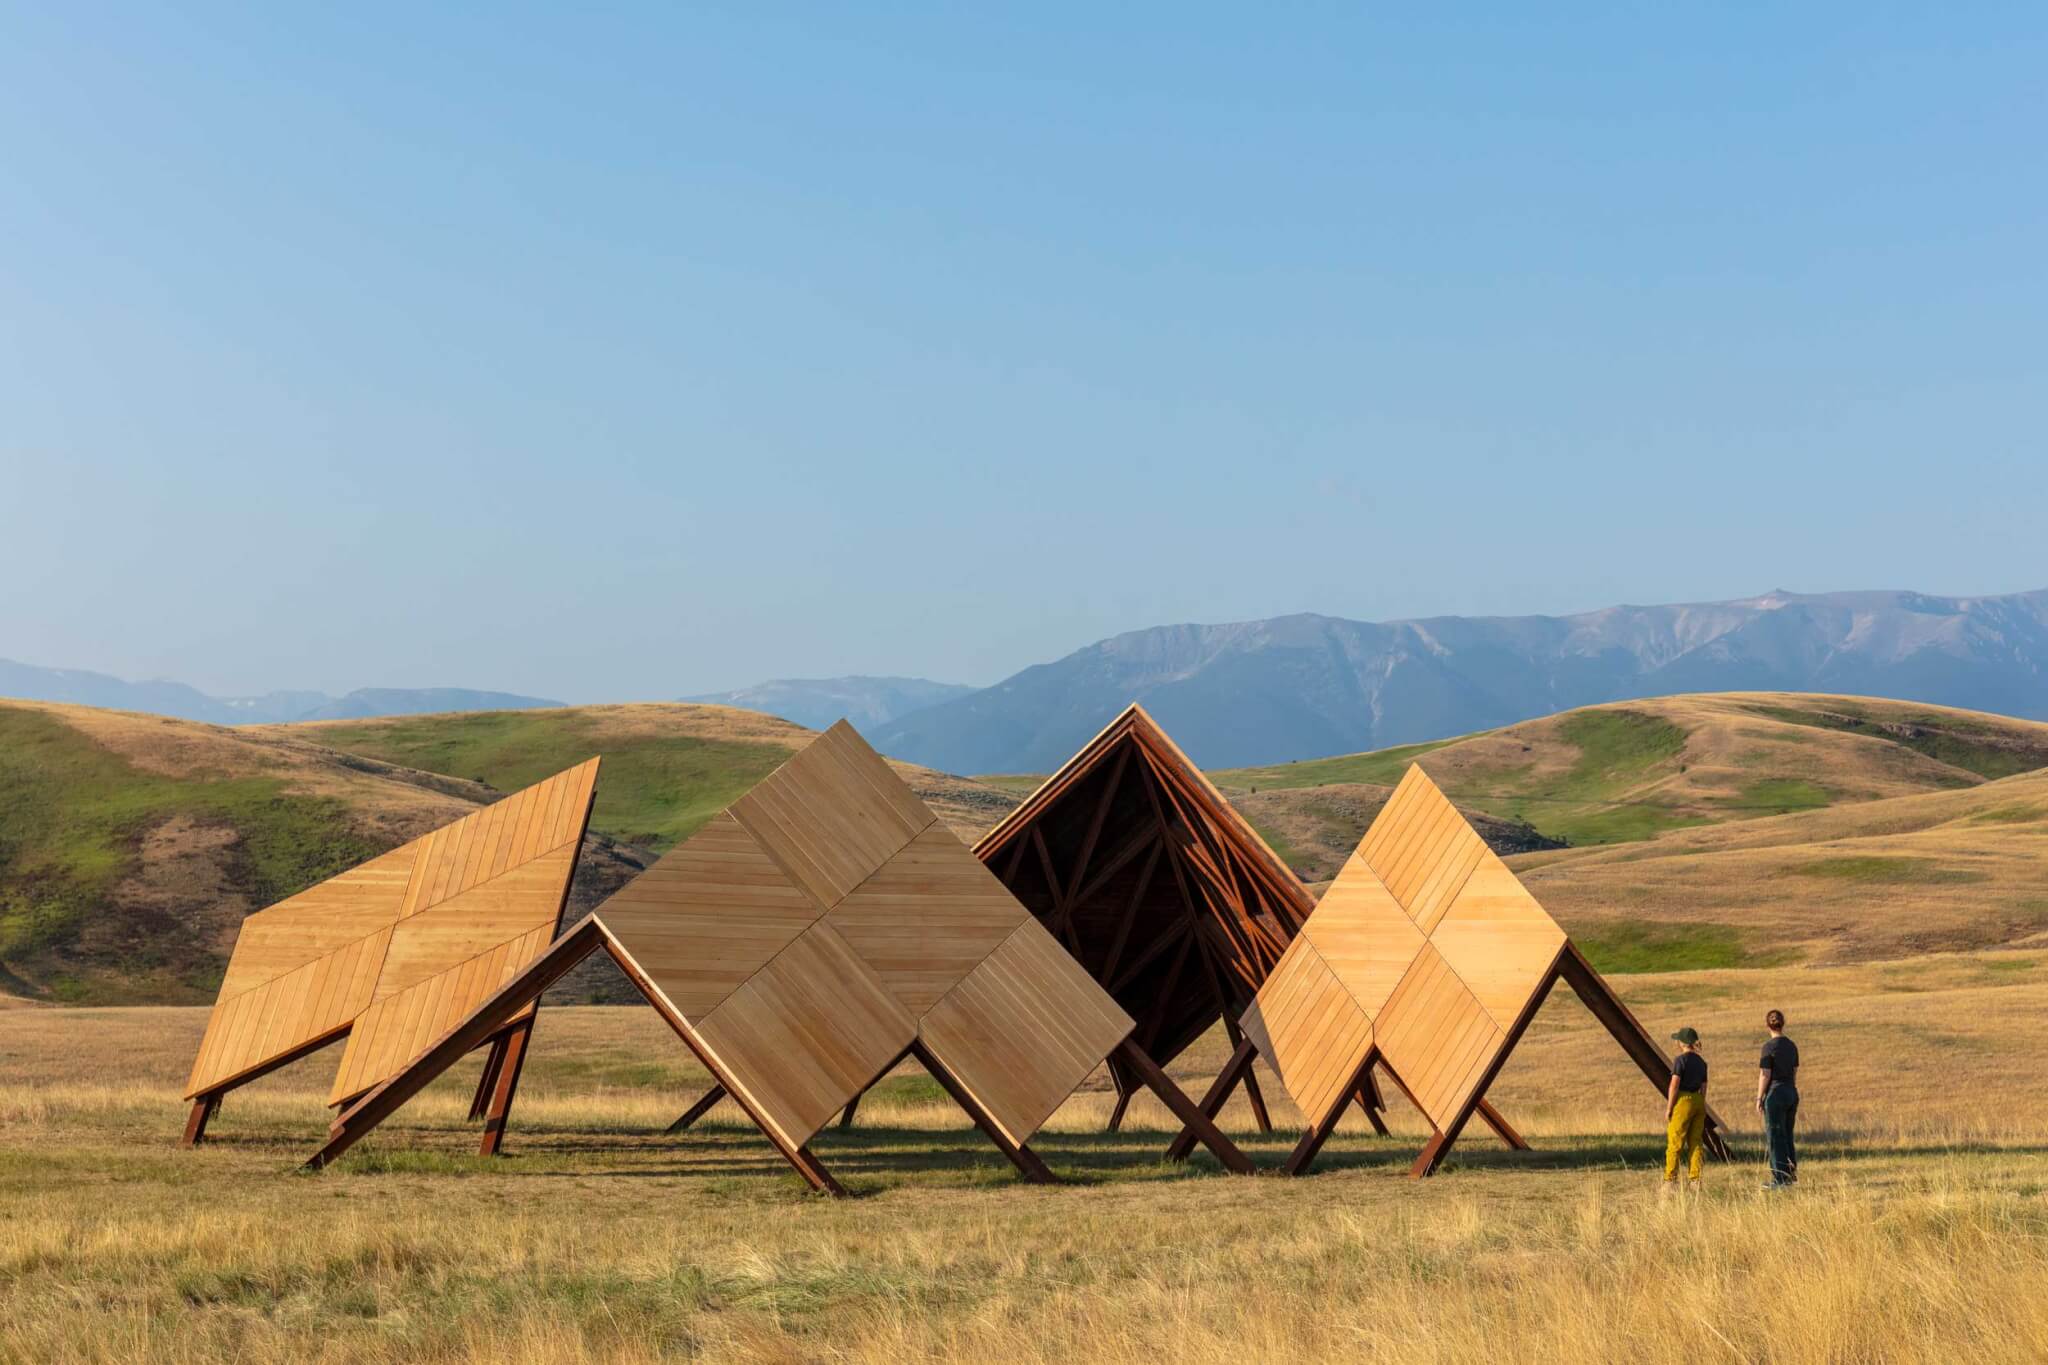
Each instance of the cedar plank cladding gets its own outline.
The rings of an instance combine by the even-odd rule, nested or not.
[[[1134,1028],[1134,1024],[843,720],[597,909],[592,918],[630,970],[688,1030],[687,1038],[786,1152],[799,1148],[916,1044],[922,1044],[986,1110],[1008,1140],[1020,1146]]]
[[[1303,928],[1328,971],[1286,998],[1273,982],[1247,1018],[1247,1031],[1312,1123],[1345,1100],[1342,1090],[1375,1050],[1440,1133],[1455,1127],[1509,1049],[1517,1022],[1547,990],[1567,937],[1420,768],[1412,765]],[[1316,995],[1333,997],[1341,991],[1369,1023],[1362,1036],[1345,1030],[1325,1042],[1295,1041],[1293,1058],[1272,1027],[1253,1029],[1252,1018],[1288,1009],[1291,1019],[1318,1017]],[[1315,1044],[1332,1049],[1326,1066],[1316,1067],[1298,1055]]]
[[[1157,1061],[1167,1064],[1218,1021],[1242,1014],[1315,907],[1301,883],[1141,706],[1131,705],[975,846],[976,855],[1138,1024],[1137,1040]]]
[[[385,1020],[399,1010],[376,1008],[386,999],[403,998],[501,945],[523,965],[552,938],[584,828],[598,767],[594,758],[250,916],[243,923],[188,1081],[187,1098],[218,1091],[312,1045],[351,1033],[342,1071],[369,1074],[361,1058],[403,1045],[387,1039]],[[474,984],[451,979],[442,985],[433,1019],[442,1018],[459,999],[479,1000]],[[356,1037],[367,1011],[378,1015],[369,1041]]]
[[[1478,1112],[1513,1147],[1525,1144],[1482,1104],[1485,1091],[1557,980],[1565,980],[1660,1092],[1668,1079],[1670,1059],[1547,914],[1419,767],[1411,766],[1243,1020],[1246,1038],[1203,1104],[1212,1113],[1228,1093],[1227,1079],[1248,1066],[1254,1050],[1276,1069],[1311,1126],[1285,1168],[1296,1175],[1311,1162],[1344,1106],[1377,1063],[1386,1065],[1436,1130],[1410,1170],[1421,1177],[1435,1171],[1471,1116]],[[1725,1159],[1728,1153],[1718,1117],[1709,1109],[1707,1145]]]

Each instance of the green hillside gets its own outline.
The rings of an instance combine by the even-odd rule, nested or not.
[[[515,791],[596,754],[604,758],[591,828],[614,839],[660,851],[683,839],[780,765],[808,732],[789,725],[790,740],[728,737],[709,724],[663,732],[618,718],[627,708],[579,708],[406,717],[369,721],[321,723],[293,727],[329,748],[434,772],[465,777],[501,792]]]
[[[1719,694],[1652,699],[1587,708],[1457,739],[1368,753],[1210,774],[1232,796],[1345,786],[1390,787],[1410,763],[1419,763],[1459,805],[1576,845],[1634,842],[1669,830],[1964,787],[2048,765],[2048,725],[1912,703],[1794,694]]]

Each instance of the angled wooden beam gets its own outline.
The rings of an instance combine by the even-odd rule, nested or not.
[[[497,1065],[492,1097],[488,1107],[479,1149],[479,1156],[494,1156],[500,1152],[507,1118],[523,1065],[534,1021],[530,1016],[526,1023],[510,1032],[505,1039]]]
[[[183,1147],[194,1147],[203,1142],[206,1126],[220,1107],[222,1092],[216,1091],[194,1098],[182,1140]]]
[[[1367,1055],[1324,1115],[1310,1125],[1281,1168],[1287,1176],[1298,1176],[1305,1173],[1337,1126],[1339,1120],[1375,1064],[1375,1057],[1369,1049]]]
[[[600,940],[625,974],[728,1095],[745,1113],[814,1191],[840,1198],[847,1193],[805,1144],[793,1146],[784,1141],[766,1117],[710,1051],[701,1046],[687,1020],[673,1010],[662,993],[623,946],[598,924]],[[594,916],[584,922],[596,923]]]
[[[1449,1123],[1435,1133],[1411,1166],[1411,1177],[1420,1178],[1432,1175],[1439,1167],[1464,1127],[1483,1101],[1487,1090],[1538,1013],[1561,974],[1560,964],[1569,950],[1568,941],[1543,977],[1541,986],[1534,991],[1467,1099]]]
[[[1250,1175],[1256,1170],[1249,1158],[1216,1127],[1213,1122],[1131,1037],[1127,1036],[1118,1046],[1117,1053],[1143,1084],[1153,1091],[1183,1125],[1183,1131],[1191,1133],[1211,1151],[1226,1170],[1238,1174]]]
[[[1191,920],[1183,919],[1173,923],[1148,945],[1108,987],[1110,994],[1114,995],[1167,951],[1182,942],[1191,932]]]
[[[1012,1143],[992,1118],[934,1054],[921,1041],[913,1043],[910,1051],[958,1104],[966,1111],[983,1133],[1015,1166],[1026,1181],[1041,1184],[1059,1183],[1058,1179],[1028,1145]]]
[[[664,1135],[676,1135],[688,1129],[727,1096],[722,1084],[714,1084],[676,1120],[664,1130]]]
[[[404,1068],[369,1091],[336,1119],[329,1141],[304,1164],[310,1169],[320,1169],[334,1160],[461,1057],[488,1040],[538,995],[604,943],[605,933],[593,917],[586,917],[479,1005],[471,1015]]]
[[[848,1101],[838,1120],[837,1127],[842,1130],[848,1129],[853,1126],[861,1099],[865,1090]]]
[[[1511,1150],[1525,1151],[1530,1149],[1530,1145],[1498,1112],[1489,1101],[1481,1097],[1476,1104],[1475,1112]]]
[[[1574,945],[1567,940],[1556,967],[1556,975],[1562,978],[1657,1088],[1664,1091],[1671,1073],[1671,1059]],[[1732,1159],[1725,1138],[1725,1130],[1717,1114],[1708,1107],[1705,1144],[1720,1160]]]
[[[1127,944],[1131,926],[1149,888],[1164,846],[1155,836],[1150,843],[1150,852],[1140,875],[1131,901],[1119,922],[1116,934],[1100,975],[1113,980],[1122,954]]]
[[[1238,1044],[1197,1106],[1200,1115],[1211,1123],[1221,1111],[1230,1093],[1251,1065],[1256,1053],[1255,1045],[1247,1038],[1240,1038]],[[1199,1135],[1193,1125],[1184,1119],[1182,1130],[1169,1145],[1166,1155],[1169,1160],[1179,1161],[1188,1158]]]
[[[490,1042],[468,1114],[469,1121],[481,1120],[488,1111],[489,1105],[496,1089],[497,1073],[504,1057],[506,1035],[501,1035]]]

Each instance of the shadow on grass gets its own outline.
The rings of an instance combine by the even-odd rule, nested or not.
[[[771,1145],[751,1127],[711,1119],[675,1137],[625,1126],[560,1130],[514,1128],[501,1158],[476,1157],[470,1131],[394,1128],[380,1132],[331,1168],[348,1177],[431,1174],[502,1179],[687,1179],[771,1198],[809,1193]],[[1001,1153],[976,1130],[857,1125],[851,1129],[827,1128],[810,1149],[854,1197],[884,1193],[912,1182],[939,1188],[998,1189],[1025,1183]],[[1031,1146],[1064,1185],[1087,1187],[1143,1181],[1182,1182],[1226,1175],[1212,1156],[1200,1147],[1187,1163],[1165,1160],[1170,1131],[1131,1129],[1120,1132],[1040,1133]],[[1527,1151],[1510,1151],[1488,1137],[1466,1136],[1437,1173],[1454,1179],[1460,1172],[1657,1170],[1664,1162],[1662,1133],[1560,1136],[1538,1141]],[[1344,1133],[1326,1145],[1308,1176],[1354,1172],[1406,1175],[1423,1143],[1419,1136],[1376,1137]],[[1908,1149],[1859,1143],[1818,1132],[1801,1143],[1801,1156],[1811,1168],[1889,1159]],[[1266,1177],[1276,1176],[1295,1138],[1286,1131],[1233,1137]],[[2048,1144],[2018,1146],[1987,1141],[1931,1144],[1916,1151],[1963,1154],[2048,1155]],[[1730,1163],[1710,1162],[1710,1170],[1761,1170],[1762,1146],[1737,1137]],[[278,1134],[268,1133],[222,1143],[248,1151],[278,1149]]]

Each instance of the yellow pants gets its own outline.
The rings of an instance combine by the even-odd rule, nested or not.
[[[1676,1099],[1668,1126],[1664,1180],[1676,1182],[1682,1158],[1689,1154],[1689,1180],[1696,1181],[1701,1178],[1704,1156],[1703,1142],[1706,1123],[1706,1108],[1702,1094],[1681,1092]]]

